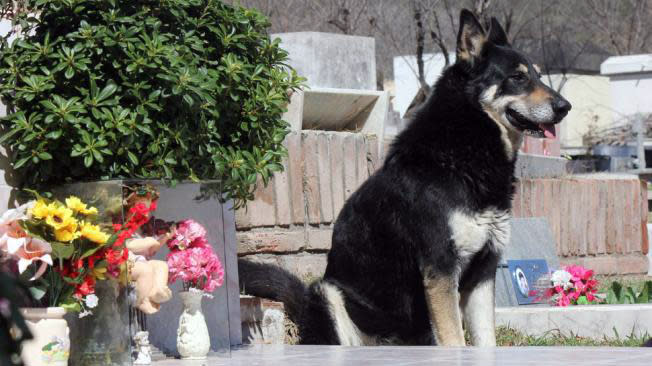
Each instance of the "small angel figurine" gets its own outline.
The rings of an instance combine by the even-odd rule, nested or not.
[[[134,336],[134,340],[136,348],[136,357],[132,364],[137,365],[150,365],[152,361],[151,356],[151,349],[150,344],[148,338],[148,331],[138,331]]]

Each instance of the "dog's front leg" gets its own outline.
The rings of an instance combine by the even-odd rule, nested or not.
[[[465,342],[461,318],[459,302],[458,281],[452,277],[447,277],[444,276],[435,278],[426,278],[424,282],[427,302],[431,322],[434,328],[434,334],[438,345],[445,346],[464,346]]]
[[[462,300],[461,305],[463,309],[464,317],[464,321],[471,337],[471,344],[475,346],[486,347],[491,347],[496,345],[495,330],[495,280],[493,277],[479,283],[473,288],[462,293]]]

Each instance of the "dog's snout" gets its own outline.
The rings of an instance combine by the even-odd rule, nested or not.
[[[571,105],[568,101],[563,98],[557,98],[553,101],[552,106],[554,111],[556,115],[560,118],[562,118],[567,115],[567,113],[571,110],[572,106]]]

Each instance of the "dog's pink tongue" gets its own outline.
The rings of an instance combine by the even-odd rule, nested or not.
[[[544,134],[546,138],[556,139],[556,134],[555,125],[551,124],[541,124],[537,125],[544,131]]]

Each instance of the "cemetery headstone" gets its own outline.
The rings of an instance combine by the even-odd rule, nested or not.
[[[551,270],[559,268],[560,263],[556,253],[555,242],[549,224],[545,218],[516,218],[511,220],[511,239],[509,244],[503,254],[503,258],[496,274],[496,306],[502,307],[507,306],[518,306],[516,291],[511,280],[511,276],[507,264],[507,260],[515,260],[544,259]]]

